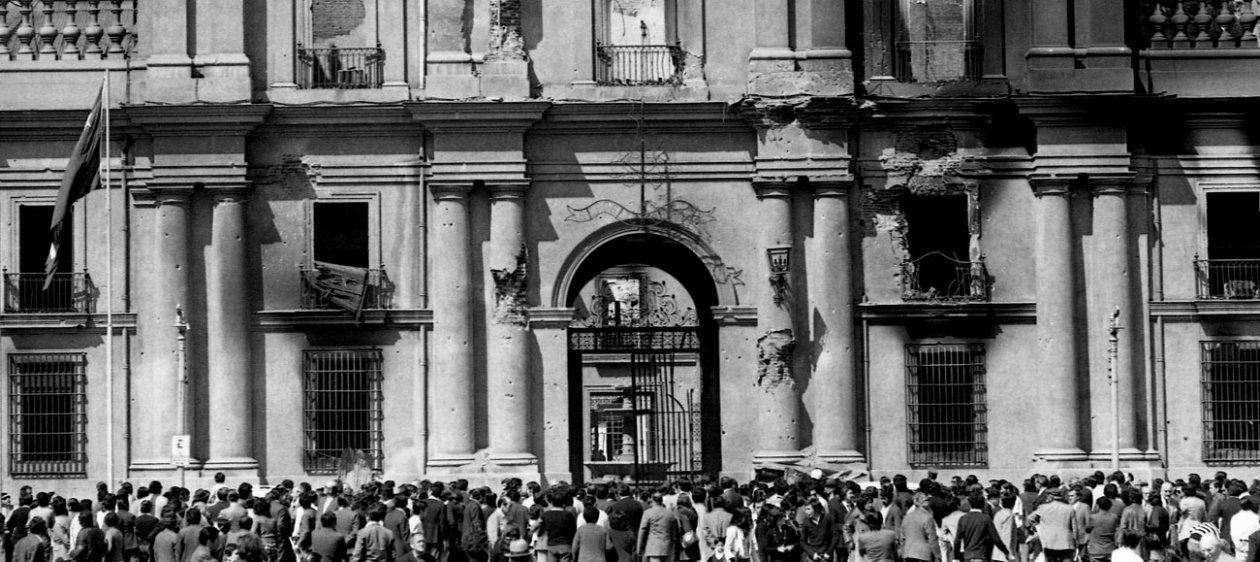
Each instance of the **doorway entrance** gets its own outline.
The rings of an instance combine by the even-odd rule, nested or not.
[[[720,471],[720,414],[716,324],[710,311],[717,299],[710,273],[688,248],[672,240],[638,232],[605,244],[584,261],[569,294],[569,304],[577,311],[568,332],[570,415],[570,467],[576,481],[614,479],[653,484]]]

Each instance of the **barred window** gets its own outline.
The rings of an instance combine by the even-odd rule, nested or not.
[[[908,431],[909,459],[913,466],[978,466],[987,464],[987,418],[985,376],[985,352],[982,344],[913,344],[906,346]]]
[[[353,470],[360,458],[372,470],[381,470],[382,454],[382,353],[378,350],[307,350],[304,356],[304,430],[305,436],[304,469],[310,473],[335,473],[340,469]]]
[[[1254,462],[1260,460],[1260,341],[1245,342],[1201,342],[1203,434],[1203,455],[1205,461],[1232,462]]]
[[[14,354],[9,356],[10,432],[10,470],[14,477],[52,477],[85,476],[87,463],[86,446],[86,391],[85,356],[80,353],[47,353],[43,354]]]

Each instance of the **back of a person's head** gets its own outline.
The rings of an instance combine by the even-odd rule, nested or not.
[[[1099,510],[1105,512],[1111,509],[1113,503],[1110,497],[1105,496],[1098,499],[1097,502],[1097,506]]]
[[[663,495],[659,491],[652,493],[651,498],[652,503],[657,504],[663,504]]]
[[[331,511],[329,511],[320,516],[320,521],[321,525],[326,528],[334,528],[337,522],[337,517],[335,513]]]
[[[189,509],[186,513],[185,517],[188,523],[194,525],[201,523],[201,511],[198,509]]]
[[[119,518],[116,512],[106,512],[103,521],[106,527],[117,527],[119,523]]]
[[[86,528],[95,526],[94,521],[94,517],[92,513],[87,510],[83,510],[78,515],[78,521],[81,526]]]
[[[584,520],[588,523],[594,524],[598,522],[600,514],[600,511],[591,507],[583,510],[582,515]]]
[[[374,502],[369,508],[367,513],[369,520],[379,522],[384,520],[388,510],[384,503],[378,502]]]
[[[42,535],[47,532],[47,524],[45,518],[36,516],[38,517],[32,517],[28,525],[29,533],[33,535]]]
[[[214,476],[214,482],[217,484],[222,484],[225,482],[226,476],[223,472],[216,472]]]
[[[718,494],[710,497],[710,503],[711,507],[715,510],[720,509],[725,509],[726,505],[725,499],[722,495]]]

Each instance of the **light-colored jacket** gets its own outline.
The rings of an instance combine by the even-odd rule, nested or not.
[[[901,527],[902,543],[901,557],[922,560],[935,561],[940,559],[940,551],[938,544],[937,526],[930,511],[926,509],[916,508],[907,513],[903,519]]]
[[[1043,548],[1054,550],[1068,550],[1076,547],[1075,512],[1072,507],[1060,501],[1051,501],[1038,507],[1034,513],[1039,517],[1040,521],[1037,526],[1037,531]]]
[[[672,557],[676,548],[676,540],[679,535],[677,519],[670,509],[657,505],[645,512],[640,525],[638,541],[639,550],[641,557]]]

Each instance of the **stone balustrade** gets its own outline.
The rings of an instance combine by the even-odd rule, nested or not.
[[[7,61],[91,60],[126,57],[136,43],[136,0],[15,0],[11,2],[0,2],[0,62]]]
[[[1255,31],[1260,5],[1256,0],[1158,0],[1144,2],[1144,35],[1150,42],[1150,49],[1255,49],[1259,47]]]

